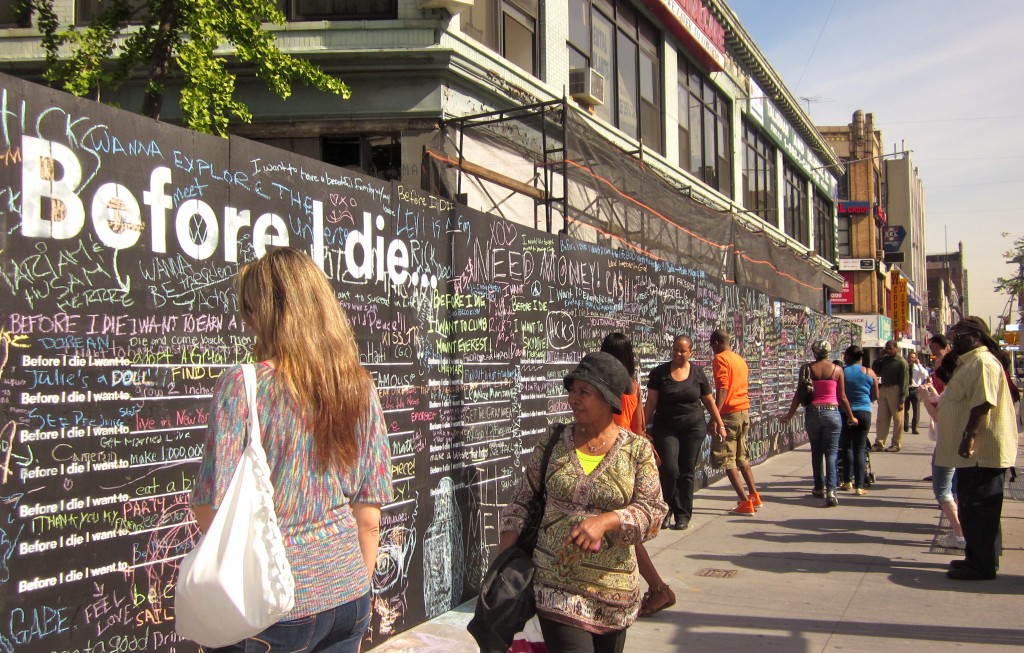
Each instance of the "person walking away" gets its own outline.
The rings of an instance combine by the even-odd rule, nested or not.
[[[732,350],[730,336],[724,329],[717,329],[710,335],[710,346],[714,355],[712,365],[715,388],[715,402],[725,428],[725,434],[713,439],[712,454],[714,467],[723,469],[739,498],[736,511],[742,514],[752,514],[763,503],[757,490],[749,459],[747,443],[750,427],[748,387],[749,369],[744,359]],[[745,492],[742,480],[746,482]]]
[[[885,343],[882,356],[873,364],[872,369],[879,378],[880,386],[876,427],[876,439],[872,447],[872,451],[900,452],[901,448],[904,406],[909,390],[909,372],[906,362],[898,353],[897,343],[892,339]],[[892,444],[886,448],[885,443],[888,438],[890,427],[893,431]]]
[[[650,424],[655,448],[661,460],[659,471],[664,497],[671,510],[661,528],[686,529],[692,516],[697,461],[704,441],[710,431],[717,435],[726,432],[711,393],[712,389],[702,368],[689,362],[692,356],[692,340],[687,336],[679,336],[674,339],[671,360],[656,367],[649,373],[647,398],[645,404],[645,420]],[[710,421],[705,422],[705,409],[711,415]]]
[[[856,426],[858,421],[851,408],[846,396],[843,369],[826,359],[831,352],[831,344],[824,340],[817,340],[810,345],[816,361],[809,364],[809,372],[814,388],[814,398],[805,410],[805,423],[811,448],[812,472],[814,479],[813,496],[825,499],[827,508],[839,505],[836,494],[837,478],[837,456],[842,424],[841,406],[851,426]],[[780,417],[780,422],[787,423],[795,413],[800,400],[798,393],[794,392],[789,411]]]
[[[878,398],[879,382],[874,372],[862,364],[864,354],[862,348],[856,345],[851,345],[844,351],[844,375],[846,395],[857,423],[853,426],[848,419],[842,428],[839,450],[845,461],[845,477],[839,489],[852,490],[858,495],[867,495],[866,482],[866,459],[868,444],[868,436],[872,415],[872,403]]]
[[[646,431],[644,412],[640,407],[640,388],[636,378],[637,365],[633,347],[628,337],[621,333],[609,333],[602,342],[601,351],[610,354],[622,363],[632,379],[631,391],[623,394],[621,400],[621,412],[612,418],[615,423],[646,439],[651,440]],[[674,593],[657,571],[643,543],[636,543],[635,548],[639,572],[641,576],[649,586],[641,601],[639,616],[644,617],[650,616],[675,604],[676,598]],[[655,463],[659,463],[655,451]]]
[[[254,334],[258,416],[274,489],[274,507],[295,582],[295,606],[284,620],[237,644],[207,651],[234,652],[257,650],[268,653],[320,650],[357,653],[371,617],[371,581],[377,560],[381,505],[392,501],[391,459],[386,423],[371,376],[361,367],[354,333],[325,275],[306,253],[284,246],[241,268],[235,283],[241,317]],[[214,389],[204,451],[190,499],[199,528],[206,533],[226,492],[245,444],[248,407],[242,369],[238,366],[225,369]]]
[[[910,384],[904,407],[903,431],[918,434],[918,423],[920,404],[917,389],[929,380],[929,372],[919,361],[916,351],[910,350],[907,355],[907,362],[910,379]]]
[[[527,518],[531,501],[540,486],[546,487],[547,499],[533,559],[535,564],[534,590],[537,614],[548,652],[622,653],[628,628],[636,619],[640,606],[639,580],[634,546],[655,536],[668,509],[662,498],[651,443],[614,423],[613,415],[622,411],[621,397],[633,387],[628,372],[614,356],[600,351],[587,354],[564,379],[573,419],[553,444],[545,477],[541,478],[541,456],[532,456],[523,479],[500,517],[499,554],[516,543]]]
[[[952,560],[946,577],[956,580],[988,580],[996,578],[1000,545],[1000,520],[1006,471],[1015,464],[1018,440],[1013,402],[1004,371],[997,357],[999,349],[991,337],[986,323],[979,317],[969,316],[957,323],[952,332],[953,350],[960,358],[939,403],[938,418],[939,431],[934,460],[938,466],[957,467],[957,495],[960,521],[966,543],[964,559]]]

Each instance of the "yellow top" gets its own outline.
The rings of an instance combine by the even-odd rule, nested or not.
[[[606,454],[592,455],[584,453],[578,449],[575,450],[580,463],[586,475],[588,475],[593,472],[603,459]]]

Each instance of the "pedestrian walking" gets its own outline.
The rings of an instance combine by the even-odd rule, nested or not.
[[[856,426],[859,422],[853,413],[846,395],[843,369],[827,360],[832,348],[827,341],[819,340],[812,343],[811,348],[815,361],[806,365],[814,388],[812,401],[805,408],[805,423],[811,448],[813,483],[812,496],[824,498],[826,507],[834,507],[839,504],[836,494],[837,478],[837,455],[842,423],[841,407],[851,425]],[[793,417],[800,402],[799,392],[795,390],[788,413],[779,416],[781,422],[786,423]]]
[[[874,372],[862,364],[864,354],[862,348],[856,345],[851,345],[844,351],[844,363],[845,391],[857,424],[851,424],[849,420],[843,425],[839,445],[840,459],[846,462],[843,468],[844,477],[840,489],[853,491],[858,495],[867,495],[866,470],[868,436],[872,415],[872,403],[878,398],[879,382]]]
[[[714,354],[712,366],[715,389],[715,401],[726,432],[713,439],[712,454],[714,467],[724,470],[739,499],[735,512],[739,514],[752,514],[763,503],[757,490],[749,460],[747,441],[750,428],[748,385],[749,369],[744,359],[732,349],[730,336],[724,329],[717,329],[710,335],[710,346]]]
[[[930,375],[928,370],[920,363],[916,352],[912,350],[908,352],[906,361],[910,377],[910,384],[904,406],[903,431],[918,434],[918,425],[920,402],[917,389],[929,380]]]
[[[890,340],[885,344],[882,356],[872,366],[873,371],[878,375],[880,382],[876,428],[876,439],[872,447],[872,451],[900,452],[901,448],[904,408],[909,391],[909,370],[905,361],[898,353],[897,342]],[[891,427],[893,432],[891,446],[885,447]]]

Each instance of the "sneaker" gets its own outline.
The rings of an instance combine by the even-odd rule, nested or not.
[[[730,511],[731,514],[740,515],[754,515],[756,512],[754,505],[751,501],[747,500],[748,501],[739,501],[736,507]]]
[[[835,507],[839,505],[838,499],[834,491],[829,491],[826,497],[826,507]]]
[[[855,489],[855,494],[859,496],[863,496],[868,494],[868,493],[867,489],[859,487]]]
[[[937,541],[938,546],[948,549],[957,549],[964,550],[966,545],[965,539],[961,536],[957,536],[954,532],[950,531]]]
[[[763,504],[760,496],[758,492],[748,493],[748,498],[749,500],[755,508],[760,508]]]
[[[890,452],[900,452],[902,448],[898,445],[890,445],[889,447],[885,448],[885,450],[883,451]]]
[[[871,451],[876,452],[880,452],[884,451],[884,446],[879,442],[875,442],[871,447]]]
[[[839,489],[845,491],[850,491],[853,489],[853,485],[852,481],[846,481],[839,486]]]
[[[821,488],[814,488],[812,491],[812,496],[816,498],[824,498],[825,494],[823,489]]]

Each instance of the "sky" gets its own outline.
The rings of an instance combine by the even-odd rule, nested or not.
[[[1024,150],[1024,1],[1009,0],[725,0],[753,40],[816,125],[849,125],[856,109],[873,114],[875,127],[882,132],[883,152],[909,150],[925,191],[926,253],[954,251],[962,240],[968,272],[970,312],[992,322],[1007,309],[1008,296],[994,293],[995,277],[1016,275],[1017,269],[1002,256],[1024,232],[1024,178],[1021,174]]]

